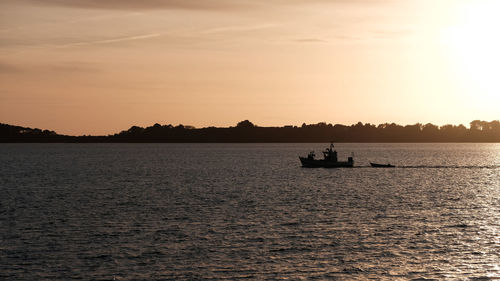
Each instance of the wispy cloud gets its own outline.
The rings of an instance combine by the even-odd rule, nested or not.
[[[115,43],[120,42],[127,41],[140,40],[152,38],[161,36],[161,34],[157,33],[150,33],[152,34],[148,34],[131,36],[116,38],[101,40],[90,41],[86,41],[71,43],[60,45],[55,46],[55,47],[64,48],[82,46],[90,45],[105,44]]]
[[[66,73],[93,73],[101,71],[101,69],[94,64],[90,64],[88,63],[75,61],[75,62],[56,63],[54,64],[39,66],[38,69],[39,70],[45,69],[51,72]]]
[[[340,35],[336,35],[335,38],[341,40],[360,40],[364,38],[359,36],[354,36]]]
[[[248,31],[264,29],[270,28],[278,26],[278,24],[261,24],[257,25],[253,25],[235,26],[229,26],[214,28],[208,29],[200,32],[203,34],[221,33],[223,32],[244,31]]]
[[[50,5],[53,6],[61,6],[78,8],[99,9],[143,10],[152,9],[179,9],[202,10],[217,10],[238,9],[252,7],[262,7],[272,5],[289,5],[319,3],[342,4],[378,4],[397,1],[395,0],[306,0],[2,0],[3,3],[26,3],[44,6]]]
[[[0,74],[33,73],[86,73],[97,72],[101,69],[95,64],[86,62],[78,61],[72,61],[70,62],[46,63],[14,64],[7,62],[0,62]]]
[[[21,71],[20,70],[19,68],[11,64],[0,62],[0,74],[9,74],[17,72]]]
[[[51,26],[71,24],[77,24],[85,22],[95,22],[113,19],[122,18],[134,17],[143,15],[145,13],[139,12],[125,12],[127,13],[115,14],[117,13],[111,14],[101,15],[95,16],[75,18],[65,21],[53,21],[42,23],[46,26]],[[33,28],[35,24],[30,24],[26,25],[20,25],[7,28],[0,29],[0,33],[16,32],[24,30],[28,28]]]
[[[245,1],[238,1],[222,0],[142,0],[1,0],[5,3],[11,2],[16,4],[25,3],[43,6],[60,6],[91,9],[107,9],[130,10],[166,9],[226,9],[244,5]]]
[[[301,43],[328,43],[328,41],[326,40],[321,39],[317,38],[299,38],[301,39],[297,39],[293,40],[293,41]]]

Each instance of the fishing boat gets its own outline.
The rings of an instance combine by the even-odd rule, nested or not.
[[[330,147],[325,149],[323,152],[324,159],[315,159],[315,155],[314,151],[310,152],[307,157],[303,157],[299,156],[300,162],[301,160],[302,167],[313,168],[332,168],[349,167],[353,167],[354,163],[353,157],[348,157],[347,161],[338,161],[337,152],[334,148],[333,143],[330,143]]]
[[[396,166],[391,164],[387,163],[389,164],[384,164],[374,163],[370,162],[370,164],[372,167],[379,168],[391,168]]]

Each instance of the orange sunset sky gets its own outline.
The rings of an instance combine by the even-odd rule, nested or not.
[[[468,123],[474,119],[491,120],[499,118],[500,98],[500,16],[500,1],[488,0],[306,0],[62,0],[1,0],[0,5],[0,122],[52,130],[65,134],[108,134],[127,129],[132,125],[147,126],[155,123],[206,126],[232,126],[245,118],[260,126],[295,125],[320,122],[350,124],[358,122],[411,124],[431,122],[438,125]]]

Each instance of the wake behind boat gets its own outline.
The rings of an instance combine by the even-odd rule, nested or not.
[[[326,149],[323,153],[324,159],[315,159],[314,151],[310,152],[307,157],[299,157],[303,167],[314,168],[330,168],[349,167],[353,167],[354,162],[353,157],[348,157],[348,161],[338,161],[337,155],[337,151],[333,149],[334,147],[333,143],[331,143],[329,148]]]
[[[379,168],[392,168],[396,166],[394,165],[387,163],[389,164],[384,164],[374,163],[370,162],[370,164],[372,167]]]

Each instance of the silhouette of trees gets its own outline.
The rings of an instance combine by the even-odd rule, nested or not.
[[[0,142],[53,142],[62,141],[69,137],[68,136],[58,135],[55,131],[43,130],[36,128],[35,129],[5,124],[0,124]]]
[[[333,125],[325,122],[309,125],[304,123],[300,126],[268,127],[258,127],[248,120],[245,120],[237,123],[235,127],[220,128],[214,127],[198,128],[181,124],[176,126],[155,124],[145,128],[133,126],[129,129],[113,135],[105,136],[71,136],[59,135],[53,131],[27,128],[4,124],[0,124],[0,142],[328,142],[332,141],[337,142],[500,142],[500,122],[496,120],[490,122],[477,120],[471,121],[469,129],[462,125],[445,125],[439,127],[430,123],[423,125],[419,123],[412,125],[403,126],[393,123],[387,123],[376,126],[372,124],[359,122],[349,126],[338,124]]]
[[[241,121],[237,123],[236,127],[239,128],[252,128],[256,126],[251,122],[248,120],[243,120],[245,121]]]

